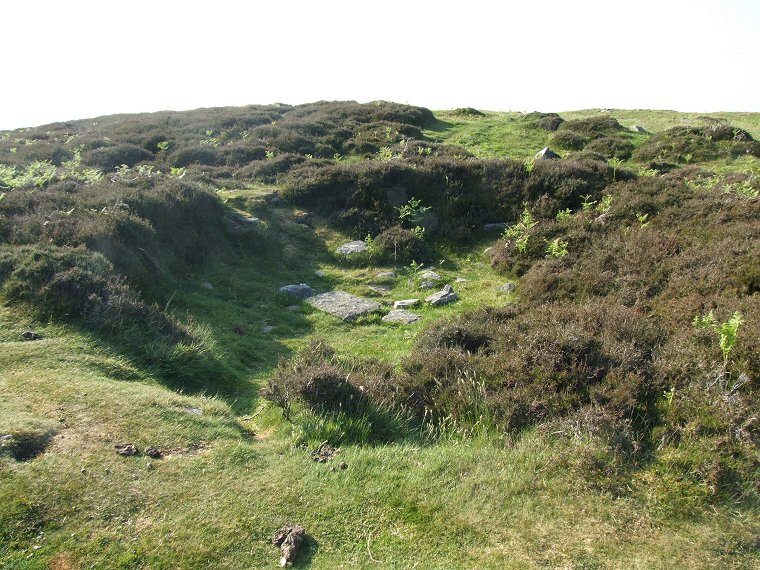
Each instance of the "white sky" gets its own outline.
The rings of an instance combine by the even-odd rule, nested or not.
[[[280,102],[295,104],[319,100],[351,99],[363,102],[382,99],[442,109],[464,106],[493,110],[554,111],[601,107],[673,109],[683,111],[760,111],[760,0],[642,0],[627,2],[608,0],[457,1],[387,0],[375,1],[289,0],[200,2],[165,0],[3,0],[0,4],[3,43],[0,130],[114,113]]]

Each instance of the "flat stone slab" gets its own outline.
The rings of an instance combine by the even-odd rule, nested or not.
[[[441,276],[432,270],[429,269],[424,271],[419,274],[419,278],[426,281],[436,281],[441,279]]]
[[[432,289],[436,287],[436,283],[433,281],[422,281],[424,282],[420,283],[419,288],[422,290]]]
[[[306,284],[303,283],[299,284],[292,284],[284,286],[279,289],[280,292],[286,294],[301,298],[306,298],[310,297],[314,294],[312,288]]]
[[[420,299],[407,299],[405,300],[399,300],[394,302],[394,309],[404,309],[410,307],[416,306],[420,303]]]
[[[360,316],[377,311],[381,309],[380,303],[344,292],[340,291],[333,291],[313,296],[307,299],[307,303],[318,309],[347,321],[351,321]]]
[[[391,286],[379,285],[368,285],[367,288],[372,292],[378,295],[386,296],[390,294],[392,290]]]
[[[458,295],[456,294],[451,286],[447,284],[444,289],[429,296],[424,300],[428,303],[434,306],[438,306],[450,303],[458,300]]]
[[[421,319],[420,315],[401,309],[396,309],[386,314],[382,319],[383,322],[393,322],[398,323],[411,324]]]
[[[343,255],[349,255],[366,251],[368,248],[368,244],[364,241],[352,241],[342,245],[337,248],[336,252]]]

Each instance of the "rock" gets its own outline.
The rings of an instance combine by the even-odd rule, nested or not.
[[[209,282],[207,281],[205,281],[200,284],[201,288],[209,290],[213,290],[214,289],[213,285]]]
[[[376,277],[380,279],[392,279],[396,277],[396,272],[394,271],[380,271],[382,272],[377,272]]]
[[[498,291],[508,293],[514,292],[516,288],[515,284],[510,282],[503,285],[497,288]]]
[[[434,306],[438,306],[450,303],[458,300],[458,295],[456,294],[451,286],[447,284],[442,290],[431,295],[424,300]]]
[[[135,445],[131,443],[125,444],[116,444],[114,447],[117,453],[122,456],[133,456],[137,454],[138,450]]]
[[[635,125],[631,127],[631,130],[635,132],[645,134],[649,132],[643,127],[638,125],[637,125]]]
[[[274,330],[274,326],[270,325],[265,325],[261,327],[261,332],[265,334],[269,334],[270,333]]]
[[[312,458],[315,462],[324,463],[333,460],[337,454],[340,453],[341,449],[331,446],[326,443],[322,443],[312,454]]]
[[[422,290],[432,289],[436,287],[436,283],[433,281],[422,281],[424,282],[420,283],[419,288]]]
[[[318,309],[340,318],[346,321],[351,321],[359,316],[377,311],[381,308],[380,303],[344,292],[340,291],[332,291],[308,298],[306,302]]]
[[[241,221],[248,224],[256,224],[262,221],[259,218],[255,217],[240,217]]]
[[[441,279],[441,276],[431,269],[427,269],[419,274],[419,278],[426,281],[436,281]]]
[[[326,274],[325,273],[324,271],[318,269],[314,271],[314,273],[315,275],[320,278],[324,278]]]
[[[306,533],[304,529],[299,525],[290,525],[282,528],[275,533],[271,540],[272,544],[280,547],[282,555],[279,562],[280,567],[291,567],[297,556],[299,550],[304,541]]]
[[[271,203],[277,203],[281,202],[281,198],[279,192],[275,191],[269,195],[265,197],[265,200],[270,202]]]
[[[40,340],[42,337],[37,333],[34,331],[28,330],[21,333],[21,338],[26,341],[31,341]]]
[[[458,277],[455,279],[455,283],[463,283],[468,281],[466,278]]]
[[[357,241],[351,241],[340,246],[335,250],[339,254],[346,255],[346,256],[366,251],[368,248],[368,244],[364,241],[355,240]]]
[[[384,296],[390,294],[392,288],[388,286],[382,285],[369,285],[368,288],[373,293]]]
[[[202,415],[203,411],[199,408],[193,407],[185,407],[184,410],[188,413],[192,414],[193,415]]]
[[[299,284],[294,284],[283,286],[278,290],[282,293],[301,298],[308,298],[314,295],[312,288],[308,285],[304,283]]]
[[[407,299],[405,300],[399,300],[394,302],[394,309],[402,309],[414,306],[420,303],[420,299]]]
[[[550,147],[545,147],[537,153],[534,157],[535,160],[560,159],[560,156],[549,148]]]
[[[161,451],[157,449],[152,447],[149,447],[144,450],[144,454],[149,457],[155,459],[159,459],[163,458],[163,455]]]
[[[382,322],[390,322],[407,324],[411,324],[421,319],[420,315],[401,309],[397,309],[390,312],[382,318]]]
[[[508,225],[507,223],[488,223],[483,226],[483,230],[486,231],[494,231],[506,229]]]
[[[286,310],[293,312],[295,312],[299,310],[301,306],[297,305],[290,305],[286,307]]]

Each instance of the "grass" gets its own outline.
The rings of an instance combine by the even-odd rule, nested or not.
[[[187,275],[167,276],[167,310],[182,320],[192,319],[207,327],[231,374],[224,393],[180,393],[170,390],[135,361],[74,326],[36,320],[19,310],[0,305],[0,432],[42,441],[39,455],[20,461],[0,451],[0,563],[7,568],[263,568],[275,566],[279,552],[267,541],[273,532],[288,522],[304,525],[309,536],[296,568],[757,568],[760,515],[755,507],[715,501],[708,508],[688,500],[708,490],[688,486],[688,478],[657,458],[622,476],[624,484],[618,489],[595,486],[593,466],[579,475],[579,465],[594,444],[529,430],[509,440],[489,431],[467,438],[448,432],[435,439],[413,431],[393,443],[344,446],[335,463],[313,463],[297,426],[285,420],[280,410],[260,399],[257,393],[282,357],[289,357],[317,336],[328,340],[341,359],[372,358],[394,365],[412,350],[415,340],[428,324],[485,305],[502,305],[519,300],[496,289],[509,280],[490,268],[482,251],[498,236],[482,236],[469,245],[439,244],[435,270],[460,293],[461,301],[442,308],[420,306],[421,321],[408,327],[381,323],[379,314],[350,325],[276,292],[282,284],[307,282],[319,292],[337,288],[366,297],[378,271],[396,269],[389,296],[377,297],[387,309],[396,299],[425,298],[411,269],[341,260],[332,252],[348,238],[313,216],[308,227],[289,204],[271,201],[275,186],[254,185],[217,194],[236,215],[257,217],[255,251],[239,251],[214,260]],[[530,157],[552,134],[525,130],[513,112],[468,119],[443,114],[428,135],[466,146],[480,156]],[[680,121],[684,114],[614,111],[624,125],[636,123],[655,131]],[[166,458],[120,457],[112,446],[127,442],[164,449]],[[748,114],[730,120],[757,136],[759,116]],[[24,343],[19,334],[30,328],[41,334],[42,340]],[[563,114],[567,119],[586,116],[579,112]],[[342,460],[348,469],[331,469]]]

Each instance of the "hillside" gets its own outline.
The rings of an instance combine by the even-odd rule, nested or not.
[[[760,142],[760,114],[593,110],[559,113],[494,113],[467,108],[442,112],[391,103],[320,102],[113,116],[0,132],[0,562],[8,568],[263,568],[276,566],[280,551],[269,540],[284,525],[301,524],[307,534],[295,568],[754,568],[760,565]],[[359,297],[368,309],[354,318],[341,319],[324,310],[335,290]],[[409,324],[383,321],[398,300],[414,300]],[[457,293],[453,302],[425,302],[447,284]],[[307,283],[315,295],[301,298],[280,288]],[[336,248],[353,240],[359,253],[342,253]],[[547,145],[559,158],[534,158]]]

